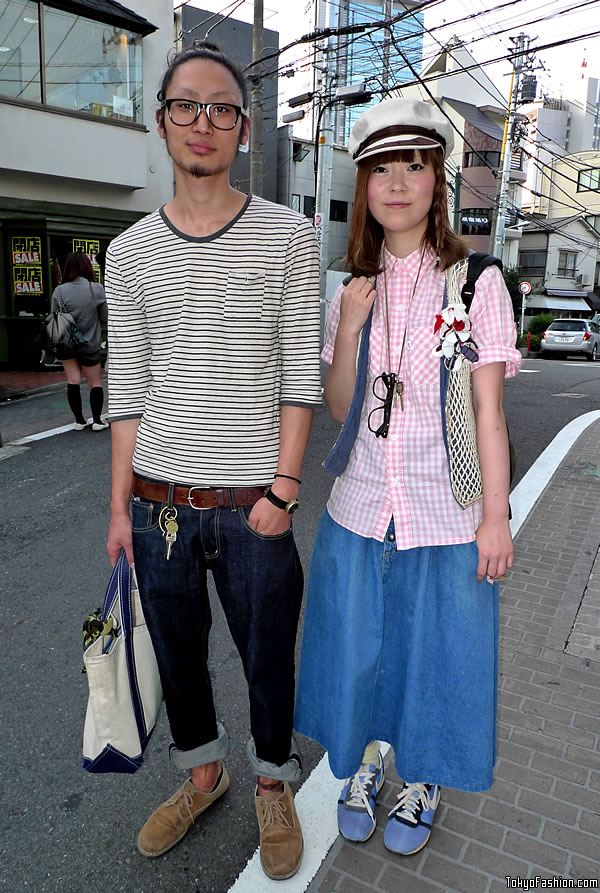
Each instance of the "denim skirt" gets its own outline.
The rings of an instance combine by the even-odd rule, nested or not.
[[[326,511],[321,520],[311,561],[296,702],[295,730],[319,742],[327,751],[333,775],[344,779],[357,772],[365,746],[374,739],[390,743],[394,749],[397,774],[406,781],[432,783],[468,791],[485,791],[492,785],[495,760],[498,658],[498,583],[476,582],[478,551],[475,543],[396,550],[393,520],[383,543],[354,533],[335,523]]]

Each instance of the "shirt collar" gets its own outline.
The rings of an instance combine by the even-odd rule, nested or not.
[[[416,249],[404,258],[398,258],[390,253],[384,243],[383,248],[383,260],[385,269],[389,272],[402,270],[408,274],[411,279],[415,280],[421,266],[421,257],[422,247]],[[432,248],[427,244],[423,252],[422,271],[429,269],[436,263],[436,256]]]

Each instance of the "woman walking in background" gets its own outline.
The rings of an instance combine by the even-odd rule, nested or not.
[[[80,387],[82,370],[90,389],[90,404],[92,415],[92,430],[101,432],[110,426],[101,418],[104,401],[104,396],[101,379],[100,353],[102,337],[102,324],[106,324],[108,312],[105,293],[102,285],[96,282],[92,265],[87,255],[80,253],[69,253],[65,263],[62,282],[55,290],[52,296],[52,312],[59,310],[61,303],[72,316],[79,330],[88,343],[78,349],[72,358],[61,360],[67,377],[67,393],[69,405],[75,417],[75,430],[84,430],[88,424],[83,414]]]
[[[444,301],[465,278],[468,244],[451,230],[448,218],[444,157],[452,151],[453,136],[450,124],[434,104],[393,98],[369,109],[355,123],[348,146],[358,170],[347,260],[354,278],[338,290],[329,310],[323,359],[331,365],[323,394],[333,418],[345,425],[327,464],[338,474],[316,540],[311,562],[294,728],[325,746],[334,776],[346,779],[337,806],[339,830],[348,840],[366,841],[376,828],[375,803],[385,777],[379,739],[394,746],[396,770],[404,782],[384,830],[384,845],[403,856],[417,852],[428,842],[442,786],[472,791],[484,791],[492,784],[495,753],[498,634],[498,581],[514,561],[509,521],[509,446],[502,406],[503,378],[517,374],[522,357],[514,348],[516,333],[511,301],[499,269],[490,265],[478,278],[469,314],[460,302],[442,313]],[[442,361],[446,370],[472,369],[472,395],[483,496],[470,504],[453,495],[443,429],[440,381]]]

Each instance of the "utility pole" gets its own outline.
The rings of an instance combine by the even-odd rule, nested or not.
[[[455,176],[454,201],[454,228],[455,232],[459,233],[460,213],[461,190],[462,176],[460,166],[457,166],[457,170]]]
[[[264,140],[264,124],[263,99],[264,95],[262,58],[264,49],[264,0],[254,0],[253,41],[252,59],[256,69],[250,77],[251,83],[251,119],[250,144],[250,193],[261,197],[263,193],[263,162]]]
[[[529,49],[530,38],[522,32],[518,36],[510,38],[516,50],[516,55],[512,57],[513,69],[511,80],[511,85],[502,148],[502,169],[494,238],[493,253],[497,257],[502,258],[505,235],[506,216],[508,201],[508,194],[513,146],[512,142],[516,110],[519,100],[519,82],[526,60],[525,51]]]
[[[390,50],[391,38],[386,28],[384,31],[383,56],[383,89],[384,93],[388,90],[390,75]],[[393,0],[384,0],[384,18],[386,21],[392,19],[393,4]]]

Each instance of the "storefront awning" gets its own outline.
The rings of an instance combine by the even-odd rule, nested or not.
[[[114,0],[43,0],[47,6],[107,24],[113,25],[145,36],[159,30],[146,19],[129,9]]]
[[[559,297],[539,295],[528,295],[526,300],[527,308],[545,310],[564,310],[590,312],[590,307],[585,301],[579,298]]]
[[[583,291],[580,289],[564,289],[557,288],[553,289],[546,289],[547,294],[553,296],[575,298],[584,298],[587,292]]]

